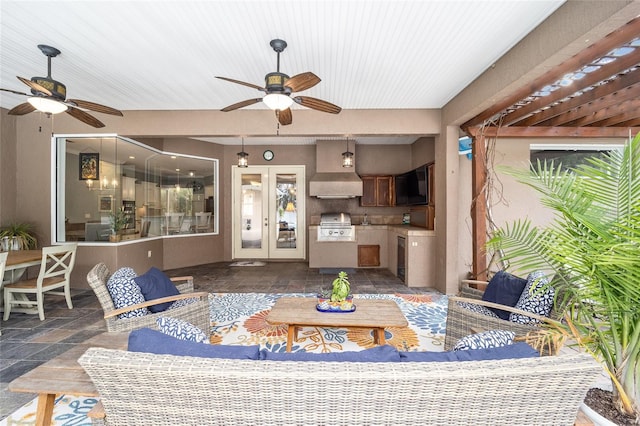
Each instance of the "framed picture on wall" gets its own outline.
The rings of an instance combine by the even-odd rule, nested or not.
[[[99,153],[79,153],[79,180],[99,180]]]
[[[99,197],[99,206],[98,210],[101,212],[112,212],[113,206],[113,196],[109,195],[104,195]]]

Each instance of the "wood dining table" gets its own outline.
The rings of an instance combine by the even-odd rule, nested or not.
[[[13,283],[17,281],[21,278],[28,267],[40,265],[42,261],[42,249],[34,249],[32,250],[14,250],[8,252],[7,260],[5,266],[5,272],[0,287],[5,283]],[[12,312],[20,312],[32,314],[37,313],[37,308],[32,306],[22,305],[12,309]],[[2,298],[0,294],[0,303]],[[26,297],[26,295],[21,295],[22,297]]]

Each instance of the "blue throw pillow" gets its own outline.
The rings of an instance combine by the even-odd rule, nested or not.
[[[143,275],[139,276],[134,279],[136,283],[140,288],[145,300],[147,301],[180,294],[174,283],[161,271],[153,266]],[[167,309],[171,306],[172,302],[168,302],[157,305],[151,306],[150,305],[149,310],[154,313],[165,311]]]
[[[384,345],[360,351],[335,352],[329,353],[310,353],[301,351],[289,353],[272,352],[265,350],[261,350],[261,359],[265,360],[280,361],[311,361],[334,362],[400,362],[400,355],[395,347],[388,345]]]
[[[482,300],[512,307],[516,305],[527,283],[527,280],[513,275],[503,271],[498,271],[489,282],[483,295]],[[510,312],[493,308],[489,308],[502,319],[509,320]]]
[[[523,342],[519,342],[511,345],[491,348],[466,350],[462,351],[428,352],[400,352],[400,357],[402,362],[447,362],[470,361],[509,359],[518,359],[523,358],[538,357],[539,353],[529,345]]]
[[[134,352],[139,352],[208,358],[243,359],[260,360],[260,355],[259,345],[246,346],[218,345],[205,344],[181,340],[158,331],[146,328],[131,331],[128,342],[128,350]]]
[[[106,285],[113,302],[115,309],[118,309],[134,305],[145,301],[144,297],[135,281],[136,273],[132,268],[124,267],[117,270],[108,280]],[[117,316],[121,319],[143,316],[149,314],[148,308],[139,308],[119,315]]]
[[[474,349],[493,348],[502,346],[511,345],[515,336],[515,333],[511,331],[501,330],[491,330],[466,336],[458,340],[453,349],[455,351]]]
[[[525,342],[518,342],[516,343],[499,347],[467,350],[455,351],[458,361],[474,361],[489,360],[510,359],[514,359],[538,357],[540,356],[539,352]]]
[[[208,335],[198,327],[186,321],[174,318],[166,317],[161,317],[156,319],[159,330],[163,333],[179,339],[200,343],[210,343]]]

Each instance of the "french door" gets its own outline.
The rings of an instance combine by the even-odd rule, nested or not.
[[[232,166],[233,184],[232,188],[233,200],[232,226],[233,232],[233,258],[238,259],[305,259],[305,236],[306,232],[304,204],[305,196],[305,166],[251,166],[244,168]]]

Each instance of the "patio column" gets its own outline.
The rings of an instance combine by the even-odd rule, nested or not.
[[[487,280],[487,263],[485,246],[487,239],[487,232],[486,219],[487,208],[486,185],[487,181],[486,170],[486,146],[484,134],[476,134],[472,139],[472,202],[471,206],[472,228],[472,261],[473,259],[472,271],[473,279],[483,280]]]

